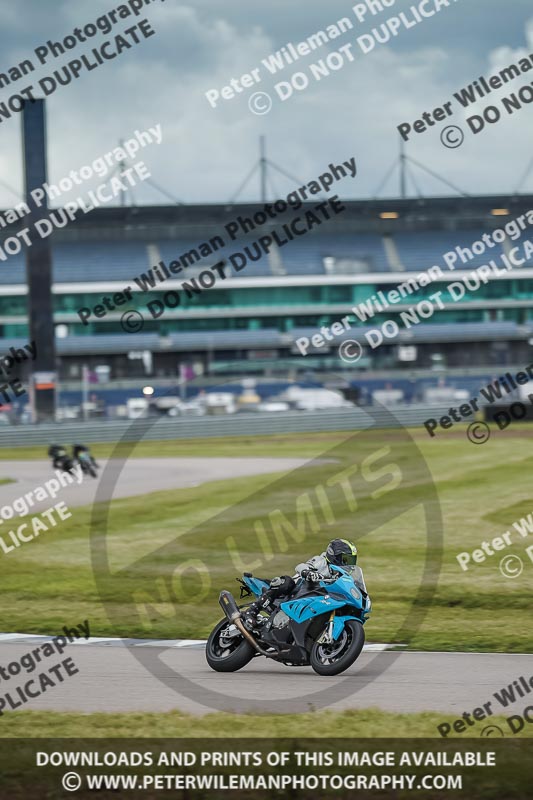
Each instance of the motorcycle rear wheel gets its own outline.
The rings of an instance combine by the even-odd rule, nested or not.
[[[362,624],[354,620],[347,620],[340,638],[331,645],[324,645],[314,642],[310,656],[310,664],[316,673],[323,676],[333,676],[343,672],[354,663],[360,654],[365,640],[364,630]]]
[[[224,631],[229,628],[231,623],[226,619],[218,623],[210,635],[206,647],[206,658],[207,662],[212,669],[219,672],[233,672],[239,670],[251,661],[255,654],[255,650],[249,642],[243,638],[241,634],[233,637],[224,637]]]

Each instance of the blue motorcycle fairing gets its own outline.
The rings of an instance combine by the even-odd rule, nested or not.
[[[364,623],[370,611],[370,601],[365,596],[349,574],[339,567],[331,564],[331,569],[339,574],[335,581],[320,581],[319,586],[326,591],[326,595],[316,595],[309,597],[304,597],[286,601],[280,604],[281,609],[295,622],[301,623],[325,613],[330,613],[347,606],[355,607],[361,610],[361,620],[354,615],[334,616],[332,637],[335,641],[341,634],[347,620],[352,619]]]
[[[335,642],[340,636],[344,628],[346,620],[355,620],[359,621],[355,616],[351,615],[347,615],[345,616],[335,616],[333,622],[333,626],[332,637]]]
[[[338,600],[327,596],[314,596],[286,601],[280,604],[280,608],[292,619],[297,622],[301,623],[321,614],[326,613],[345,606],[347,602],[343,599]]]
[[[269,583],[253,576],[243,576],[243,581],[253,593],[256,597],[260,597],[262,595],[263,591],[269,588]]]

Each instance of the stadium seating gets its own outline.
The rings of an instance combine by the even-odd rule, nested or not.
[[[198,247],[199,241],[180,239],[181,240],[163,241],[158,242],[158,247],[161,254],[161,258],[167,263]],[[218,251],[211,256],[207,258],[197,262],[196,269],[209,266],[216,262],[226,258],[234,252],[242,252],[245,246],[251,246],[255,240],[253,237],[243,237],[223,250]],[[262,277],[272,275],[268,257],[264,256],[258,261],[249,261],[242,273],[249,277]],[[195,267],[190,267],[188,271],[193,270],[192,274],[194,274]]]
[[[146,270],[149,265],[146,245],[142,242],[129,242],[114,241],[104,242],[57,243],[53,248],[53,283],[63,283],[117,281],[130,282],[138,273]],[[24,255],[20,254],[9,258],[9,269],[2,272],[2,283],[12,285],[26,283]]]
[[[2,285],[11,285],[26,284],[25,263],[23,253],[16,255],[11,255],[7,261],[2,263],[2,280],[1,278]]]
[[[380,236],[371,234],[323,234],[319,232],[295,240],[256,261],[249,261],[244,270],[240,273],[240,277],[258,277],[292,275],[342,275],[398,271],[421,272],[436,264],[444,268],[443,255],[459,246],[468,248],[483,235],[481,231],[471,230],[454,232],[426,231],[414,233],[397,233],[387,240]],[[198,241],[190,239],[156,241],[114,241],[67,243],[59,243],[53,246],[53,271],[55,283],[97,282],[114,280],[127,283],[157,262],[154,254],[168,263],[198,246]],[[25,283],[25,258],[21,255],[9,257],[9,270],[3,270],[2,283],[11,285]],[[255,241],[253,237],[243,237],[224,250],[197,263],[196,269],[206,267],[236,251],[241,251]],[[502,254],[502,247],[498,245],[486,253],[475,257],[465,265],[464,269],[472,269]],[[463,266],[459,260],[456,268]]]
[[[473,243],[481,239],[483,231],[476,230],[460,231],[425,231],[413,233],[395,233],[394,239],[400,258],[406,271],[425,271],[435,264],[446,270],[443,258],[444,254],[454,250],[458,246],[471,249]],[[478,256],[474,255],[473,259],[464,265],[459,259],[455,268],[472,269],[487,263],[488,259],[498,257],[502,251],[501,246],[497,245],[492,249],[484,254]]]
[[[291,275],[309,275],[342,274],[382,271],[390,271],[390,266],[387,260],[381,237],[368,234],[329,234],[315,233],[292,241],[278,249],[276,261],[281,263],[282,269],[273,268],[271,260],[265,257],[256,262],[250,261],[241,273],[242,277],[259,277],[284,274]],[[195,247],[198,243],[191,240],[170,241],[157,243],[162,257],[165,261],[171,260]],[[241,252],[256,240],[252,237],[243,237],[219,254],[221,258],[235,251]],[[329,258],[357,262],[352,269],[347,268],[326,270],[324,260]],[[214,260],[210,258],[205,261],[206,266]]]
[[[359,274],[386,271],[390,271],[390,265],[386,257],[383,240],[380,236],[369,234],[324,234],[318,233],[305,239],[293,242],[283,250],[283,257],[288,274],[323,274],[334,275]]]
[[[86,281],[118,281],[131,282],[132,278],[149,267],[146,245],[142,242],[127,242],[114,241],[110,242],[64,243],[56,245],[53,251],[54,281],[58,283]]]
[[[359,275],[363,271],[359,262],[368,266],[367,272],[390,271],[391,267],[387,258],[382,236],[370,234],[327,234],[320,236],[319,240],[313,245],[318,248],[321,259],[332,258],[345,263],[341,271],[345,274],[350,271],[348,262],[352,259],[355,263],[351,271]],[[335,274],[334,266],[330,274]]]

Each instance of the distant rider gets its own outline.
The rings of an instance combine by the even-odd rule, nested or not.
[[[311,585],[325,579],[330,579],[337,575],[336,571],[331,569],[331,565],[340,567],[349,573],[353,573],[357,564],[357,547],[351,542],[344,539],[335,539],[330,541],[326,549],[322,554],[311,557],[308,561],[296,565],[296,578],[300,577]],[[266,591],[254,602],[247,608],[244,614],[244,620],[248,627],[253,626],[253,621],[262,609],[272,611],[271,601],[290,596],[296,587],[296,581],[291,577],[286,575],[273,578],[270,582],[270,588]]]
[[[80,456],[82,453],[86,454],[90,461],[93,466],[96,467],[98,466],[88,447],[81,444],[75,444],[72,449],[74,461],[79,460]]]
[[[71,463],[66,449],[64,446],[54,445],[50,445],[48,451],[48,455],[52,460],[52,465],[54,469],[61,469],[67,471],[71,468]]]

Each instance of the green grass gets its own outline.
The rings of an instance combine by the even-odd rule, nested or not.
[[[366,630],[369,641],[404,642],[417,649],[531,652],[533,644],[531,620],[531,583],[533,564],[524,557],[524,573],[515,580],[506,579],[498,570],[499,557],[492,557],[463,573],[454,556],[506,531],[529,507],[533,454],[529,438],[513,430],[494,436],[484,447],[475,446],[455,430],[431,440],[423,431],[412,431],[416,446],[399,431],[379,431],[142,443],[135,447],[132,456],[289,456],[322,458],[320,462],[284,475],[232,479],[190,488],[113,501],[108,521],[101,510],[94,513],[92,550],[90,544],[91,508],[73,509],[73,518],[2,558],[2,630],[55,634],[64,624],[89,619],[92,634],[173,638],[206,636],[221,614],[217,600],[220,588],[236,589],[235,577],[247,567],[262,576],[291,572],[297,562],[318,551],[334,536],[358,538],[361,561],[375,608]],[[442,512],[444,543],[441,569],[438,564],[438,544],[425,536],[438,530],[437,498]],[[43,457],[43,447],[10,452],[10,458]],[[96,457],[107,458],[113,449],[108,445],[93,446]],[[512,551],[522,555],[529,542],[517,536]],[[423,575],[427,555],[433,560],[434,576]],[[427,468],[419,458],[416,447],[421,449]],[[110,572],[102,559],[109,556]]]
[[[9,478],[0,478],[0,485],[3,485],[12,483],[17,482],[13,479]]]
[[[248,455],[253,456],[312,456],[323,449],[332,446],[346,438],[346,433],[328,432],[313,434],[296,434],[255,437],[244,436],[217,438],[152,441],[141,441],[136,444],[135,457],[161,457],[184,456],[192,457],[227,456],[239,457]],[[47,454],[48,446],[40,445],[0,450],[0,461],[23,460],[49,460]],[[91,451],[103,459],[110,457],[116,448],[116,443],[96,443],[90,445]]]
[[[410,714],[389,713],[374,709],[352,711],[273,715],[231,714],[221,712],[199,717],[174,711],[165,713],[101,713],[85,714],[29,711],[7,713],[0,721],[0,738],[47,738],[51,737],[78,738],[131,738],[133,730],[136,737],[181,738],[276,738],[298,736],[327,738],[441,738],[436,726],[446,722],[452,724],[457,717],[433,712]],[[448,735],[447,739],[478,738],[484,723],[478,723],[469,733]],[[490,717],[490,723],[500,726],[503,731],[509,731],[504,718]],[[533,737],[533,726],[527,726],[517,737]]]

